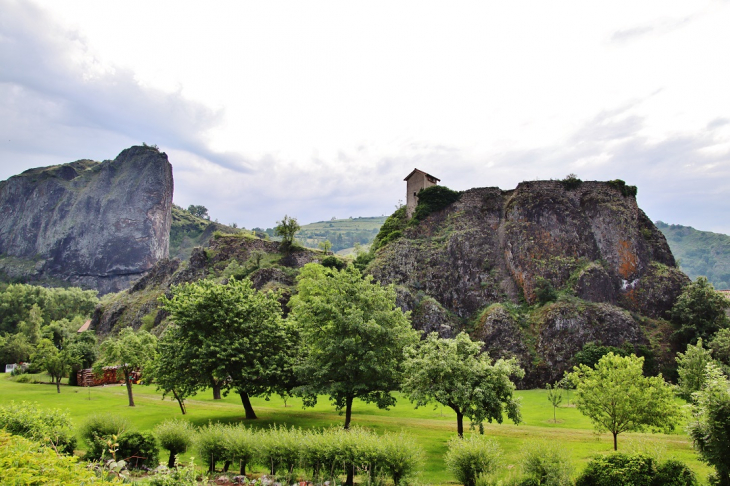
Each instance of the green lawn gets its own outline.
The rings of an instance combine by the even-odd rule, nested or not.
[[[544,390],[517,391],[522,400],[523,424],[515,425],[507,420],[502,424],[486,424],[485,434],[496,439],[504,451],[503,478],[519,469],[522,448],[527,441],[544,440],[560,443],[570,455],[578,472],[594,454],[610,452],[612,448],[611,434],[596,435],[589,421],[574,408],[563,406],[557,410],[558,423],[552,423],[553,411]],[[112,386],[88,388],[62,387],[60,395],[52,385],[15,383],[8,375],[0,375],[0,405],[15,401],[37,402],[41,407],[68,409],[76,426],[92,413],[109,413],[128,417],[138,430],[150,429],[165,419],[182,416],[176,402],[162,399],[152,386],[134,385],[136,408],[128,407],[125,386]],[[374,406],[356,402],[353,411],[353,423],[379,432],[404,430],[416,437],[427,453],[427,462],[422,479],[424,483],[435,484],[456,483],[445,468],[443,461],[447,441],[456,435],[455,414],[447,408],[429,407],[416,409],[405,399],[399,398],[398,405],[390,410],[379,410]],[[308,428],[343,424],[343,417],[338,415],[324,396],[315,408],[302,409],[300,399],[288,399],[287,408],[279,397],[272,397],[270,401],[254,398],[252,402],[259,419],[249,423],[254,427],[265,427],[274,423]],[[687,463],[704,482],[711,469],[699,461],[682,426],[673,434],[638,434],[628,433],[619,435],[619,451],[638,449],[660,452],[662,459],[675,458]],[[188,413],[185,417],[197,426],[211,421],[232,422],[243,421],[243,409],[237,395],[214,401],[210,392],[200,394],[188,402]],[[85,445],[81,441],[79,447],[83,449]]]

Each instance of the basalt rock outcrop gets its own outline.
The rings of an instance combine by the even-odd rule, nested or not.
[[[70,284],[97,290],[103,294],[128,288],[131,282],[141,277],[159,261],[168,256],[173,188],[172,168],[165,154],[153,147],[135,146],[121,152],[116,159],[102,162],[83,160],[57,166],[27,170],[0,183],[0,270],[6,278],[29,282]]]
[[[608,346],[654,346],[659,356],[668,345],[666,338],[651,339],[641,322],[664,319],[688,279],[678,268],[663,235],[638,206],[635,198],[615,183],[585,182],[569,189],[560,181],[521,182],[516,189],[480,188],[464,191],[458,201],[403,230],[401,236],[380,249],[368,269],[380,283],[394,283],[398,288],[398,305],[411,312],[415,328],[449,337],[464,329],[485,342],[485,347],[494,357],[517,357],[528,372],[522,386],[533,386],[556,379],[572,366],[571,359],[586,343],[599,341]],[[555,296],[541,306],[540,289],[553,289]]]

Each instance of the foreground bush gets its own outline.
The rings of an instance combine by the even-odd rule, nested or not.
[[[52,448],[44,447],[42,443],[0,431],[0,479],[2,485],[78,485],[99,484],[99,480],[94,473],[78,463],[78,458],[71,456],[58,455]],[[114,479],[105,483],[117,484],[118,480]]]
[[[219,423],[211,423],[199,429],[195,439],[196,448],[200,456],[208,465],[209,472],[214,472],[216,463],[226,460],[227,454],[226,446],[227,428],[223,425]]]
[[[398,486],[403,479],[415,476],[420,470],[424,461],[424,453],[413,438],[403,433],[397,434],[388,434],[380,438],[384,451],[382,462],[382,466],[383,472],[393,480],[394,486]]]
[[[472,435],[468,438],[460,438],[452,439],[448,444],[448,450],[445,459],[448,470],[465,486],[475,486],[478,477],[490,474],[496,470],[501,456],[501,451],[498,444],[493,440],[476,435]]]
[[[259,444],[257,456],[257,462],[270,470],[270,474],[275,475],[284,476],[288,478],[292,477],[294,469],[298,467],[300,462],[300,453],[303,443],[302,439],[303,435],[300,429],[288,429],[284,426],[278,426],[275,425],[263,432],[258,432],[259,440]]]
[[[0,406],[0,428],[4,428],[9,433],[40,442],[66,454],[73,454],[77,442],[71,426],[71,421],[68,413],[56,409],[44,410],[39,409],[36,404],[25,402],[18,404],[12,401],[10,405]]]
[[[685,464],[675,460],[669,460],[657,466],[656,461],[651,457],[642,453],[629,454],[619,453],[614,453],[604,456],[599,456],[590,461],[586,468],[576,481],[576,486],[615,486],[625,484],[629,484],[633,486],[696,486],[698,483],[695,475]]]
[[[170,452],[167,467],[172,469],[175,465],[175,459],[177,455],[186,452],[193,442],[194,429],[189,422],[182,420],[175,419],[173,420],[168,420],[156,426],[154,430],[154,436],[158,439],[160,446]]]
[[[251,464],[256,456],[259,444],[259,437],[249,428],[240,425],[227,428],[225,441],[226,459],[233,464],[239,464],[240,475],[245,475],[246,467]]]
[[[536,442],[528,444],[524,453],[522,467],[523,473],[527,479],[533,480],[533,484],[537,484],[543,486],[567,486],[572,485],[571,475],[572,473],[572,466],[569,459],[562,448],[557,444],[552,444],[545,442]]]
[[[87,443],[88,448],[84,457],[87,460],[99,460],[112,457],[109,441],[112,446],[125,430],[130,428],[129,423],[125,418],[113,415],[105,414],[95,414],[88,417],[82,425],[79,432]]]
[[[158,464],[158,447],[156,437],[150,432],[124,431],[117,439],[118,446],[115,455],[117,460],[125,460],[129,468],[142,468],[140,467],[155,468]]]

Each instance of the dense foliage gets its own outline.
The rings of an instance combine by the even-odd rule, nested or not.
[[[730,300],[714,290],[712,286],[705,277],[700,277],[695,281],[689,284],[684,288],[671,310],[671,319],[677,329],[673,336],[682,349],[686,344],[694,344],[699,339],[703,339],[707,343],[718,330],[730,327],[730,320],[725,312],[730,306]]]
[[[405,375],[402,388],[404,393],[418,406],[429,405],[435,401],[454,410],[457,416],[457,429],[459,437],[463,436],[463,417],[469,418],[473,426],[480,426],[484,420],[502,422],[505,410],[508,417],[516,423],[521,421],[518,402],[513,398],[514,385],[510,379],[512,376],[520,378],[525,374],[514,359],[492,361],[488,354],[481,353],[482,341],[473,342],[466,333],[461,333],[453,339],[442,339],[435,333],[431,333],[425,340],[406,349]]]
[[[411,327],[408,317],[395,303],[395,290],[392,286],[384,287],[372,281],[371,275],[363,277],[357,269],[349,267],[340,271],[309,263],[303,267],[298,277],[297,294],[290,300],[291,318],[301,332],[303,353],[302,360],[296,367],[296,374],[302,384],[297,390],[304,396],[307,406],[316,403],[318,393],[329,395],[337,410],[345,410],[345,428],[349,427],[353,400],[357,398],[385,409],[394,404],[396,399],[390,394],[400,385],[404,347],[417,341],[418,335]]]
[[[617,450],[617,434],[628,431],[641,431],[646,429],[672,431],[681,417],[679,408],[674,401],[674,396],[671,386],[661,377],[644,377],[642,373],[643,358],[632,356],[622,357],[609,353],[600,359],[594,369],[581,364],[569,377],[576,387],[574,402],[579,411],[589,417],[597,431],[607,431],[613,434],[614,450]]]
[[[45,410],[39,409],[37,405],[26,402],[17,404],[12,401],[10,405],[0,406],[0,429],[4,429],[9,433],[37,441],[57,451],[68,454],[72,454],[76,445],[76,440],[68,413],[55,409]]]
[[[171,392],[184,393],[209,386],[215,380],[225,380],[224,389],[234,389],[240,396],[248,419],[257,418],[248,397],[287,392],[293,385],[292,368],[295,355],[296,334],[291,326],[282,319],[282,311],[277,292],[260,292],[254,289],[250,281],[231,278],[225,286],[208,280],[173,287],[171,298],[162,297],[163,308],[170,313],[170,319],[174,324],[165,332],[171,335],[162,340],[172,347],[161,355],[162,360],[171,359],[171,363],[159,365],[156,370],[159,379],[161,372],[169,371],[173,375],[159,382]],[[191,370],[188,377],[181,376],[176,367],[180,360],[186,363],[185,370]],[[172,385],[178,377],[184,380],[176,391]]]
[[[472,435],[467,438],[459,438],[449,441],[445,460],[447,468],[453,473],[457,480],[465,486],[475,486],[479,478],[493,473],[497,468],[502,452],[499,446],[494,439],[489,439],[476,435]]]
[[[606,182],[610,185],[614,187],[625,197],[636,197],[638,190],[636,186],[628,185],[622,179],[616,179]]]
[[[730,381],[715,364],[709,363],[706,368],[706,377],[703,389],[695,394],[695,403],[692,410],[694,418],[688,425],[688,430],[700,455],[701,459],[715,468],[717,477],[717,484],[723,486],[730,486]]]
[[[402,236],[402,233],[406,228],[408,221],[406,213],[406,206],[403,205],[398,207],[394,213],[385,220],[373,242],[371,249],[374,251],[386,245],[390,242]]]
[[[671,460],[658,465],[652,457],[640,453],[632,454],[615,453],[606,455],[600,455],[591,460],[575,482],[576,486],[613,486],[627,484],[634,486],[696,486],[698,482],[694,474],[683,464],[677,461]]]
[[[447,207],[460,199],[461,193],[440,185],[434,185],[421,190],[417,195],[418,203],[411,220],[410,224],[416,224],[425,219],[431,214]]]

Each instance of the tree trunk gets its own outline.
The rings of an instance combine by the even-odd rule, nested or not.
[[[186,413],[186,408],[184,402],[184,400],[181,400],[175,389],[172,390],[175,399],[176,399],[180,407],[182,414],[185,415]]]
[[[61,377],[59,377],[57,378],[56,379],[57,393],[61,394],[60,393],[60,387]]]
[[[239,392],[241,399],[245,412],[245,419],[258,419],[252,407],[248,394],[244,392]]]
[[[244,461],[240,461],[240,475],[245,476],[246,463]]]
[[[170,453],[168,461],[168,468],[172,469],[175,465],[175,461],[176,453],[174,450],[170,450]]]
[[[614,432],[613,434],[614,450],[615,451],[617,451],[617,433]]]
[[[132,385],[132,383],[128,373],[125,373],[125,381],[128,394],[129,404],[130,408],[135,406],[133,398]]]
[[[354,484],[354,465],[352,464],[347,464],[347,475],[346,480],[344,484],[344,486],[353,486]]]
[[[344,429],[348,430],[350,426],[352,409],[353,397],[349,395],[346,399],[346,405],[345,420]]]
[[[458,411],[457,412],[457,429],[458,437],[463,438],[463,414]]]
[[[218,380],[214,380],[212,384],[213,392],[213,396],[214,400],[220,400],[221,398],[221,385],[216,381]]]
[[[224,464],[223,472],[225,473],[229,471],[228,470],[231,464],[231,462],[230,460],[226,460]]]

